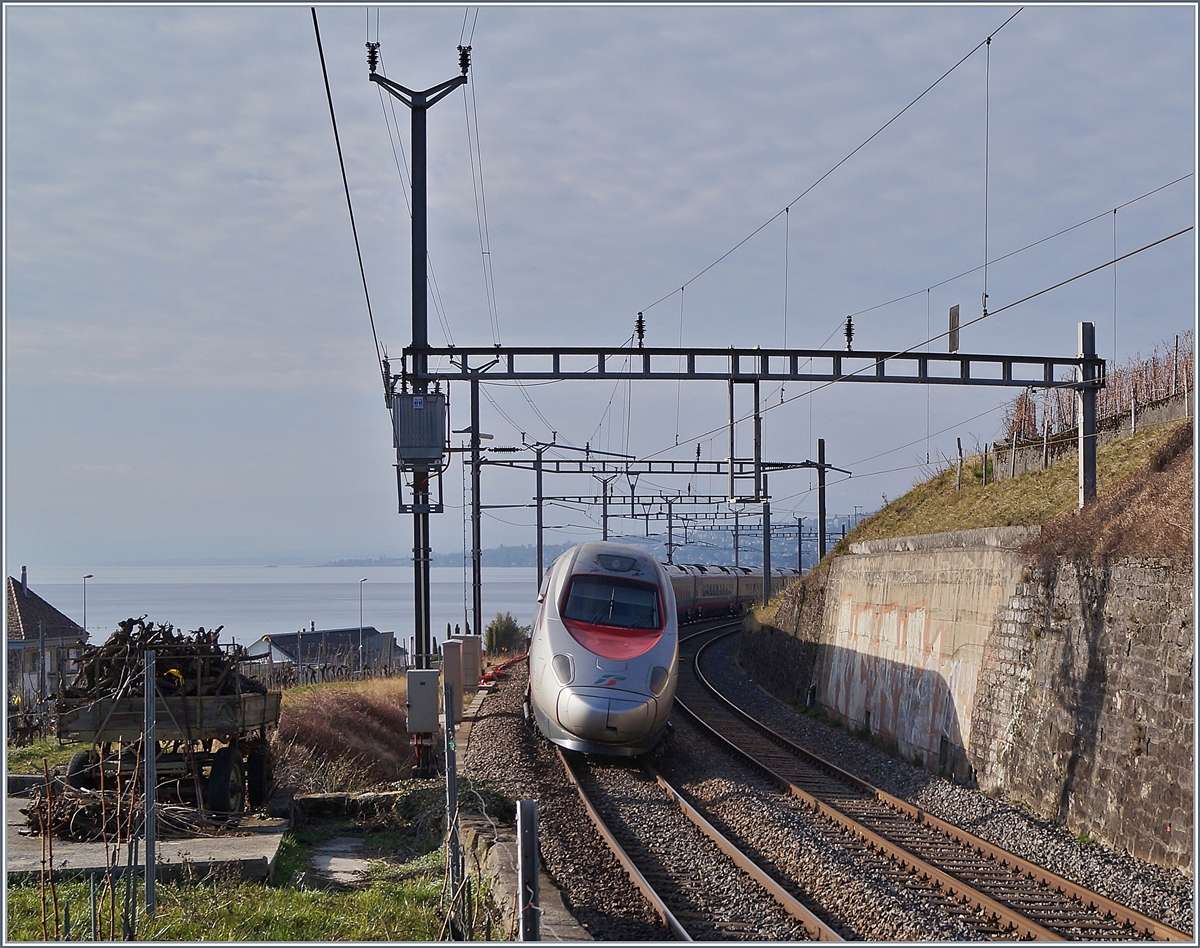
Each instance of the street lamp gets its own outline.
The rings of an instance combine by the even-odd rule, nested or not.
[[[366,582],[368,578],[364,578],[359,580],[360,614],[359,636],[358,643],[358,662],[360,674],[363,669],[363,623],[362,614],[363,610],[362,603],[362,584]]]
[[[89,578],[94,578],[94,574],[88,574],[83,577],[83,628],[86,636],[87,631],[86,616],[86,583]]]

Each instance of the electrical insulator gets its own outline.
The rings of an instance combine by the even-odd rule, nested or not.
[[[471,46],[465,46],[458,46],[459,56],[459,64],[462,75],[466,75],[470,65],[470,60]]]
[[[854,333],[854,329],[852,320],[852,316],[848,315],[846,319],[845,334],[847,349],[847,351],[852,351],[852,344]]]
[[[377,69],[380,44],[377,42],[373,43],[367,42],[366,47],[368,52],[367,61],[370,73],[374,74]]]
[[[642,312],[638,312],[635,324],[635,329],[639,348],[643,347],[645,331],[645,320]]]

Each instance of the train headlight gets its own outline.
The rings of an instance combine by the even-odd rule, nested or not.
[[[667,669],[660,666],[655,666],[651,672],[649,686],[652,693],[656,696],[660,695],[667,683],[669,677],[669,673]]]
[[[560,653],[555,655],[552,660],[552,667],[556,677],[561,685],[566,685],[570,684],[574,676],[573,663],[570,655]]]

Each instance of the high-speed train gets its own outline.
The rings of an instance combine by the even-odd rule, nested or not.
[[[675,594],[678,622],[686,622],[714,616],[734,614],[754,603],[762,601],[763,587],[763,571],[737,566],[705,565],[664,565]],[[772,590],[777,590],[800,575],[798,570],[789,568],[772,568]]]
[[[572,750],[630,757],[652,750],[666,728],[676,688],[678,648],[677,621],[733,613],[762,597],[762,575],[744,567],[662,565],[640,547],[610,542],[590,542],[568,549],[549,567],[539,592],[540,609],[533,628],[529,651],[529,687],[525,710],[548,740]],[[781,583],[799,574],[794,570],[773,570],[773,582]]]
[[[554,743],[575,751],[630,756],[650,751],[665,731],[677,684],[678,642],[674,591],[663,566],[641,548],[610,542],[589,542],[571,548],[558,557],[547,572],[539,592],[540,609],[530,638],[528,710],[542,734]]]

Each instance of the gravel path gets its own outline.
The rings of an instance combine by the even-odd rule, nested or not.
[[[968,789],[892,756],[837,727],[809,718],[760,689],[736,664],[737,635],[718,645],[706,673],[718,688],[753,715],[771,723],[776,730],[872,784],[1062,876],[1184,932],[1193,931],[1194,881],[1182,872],[1153,865],[1097,843],[1082,845],[1066,830],[980,792]]]

